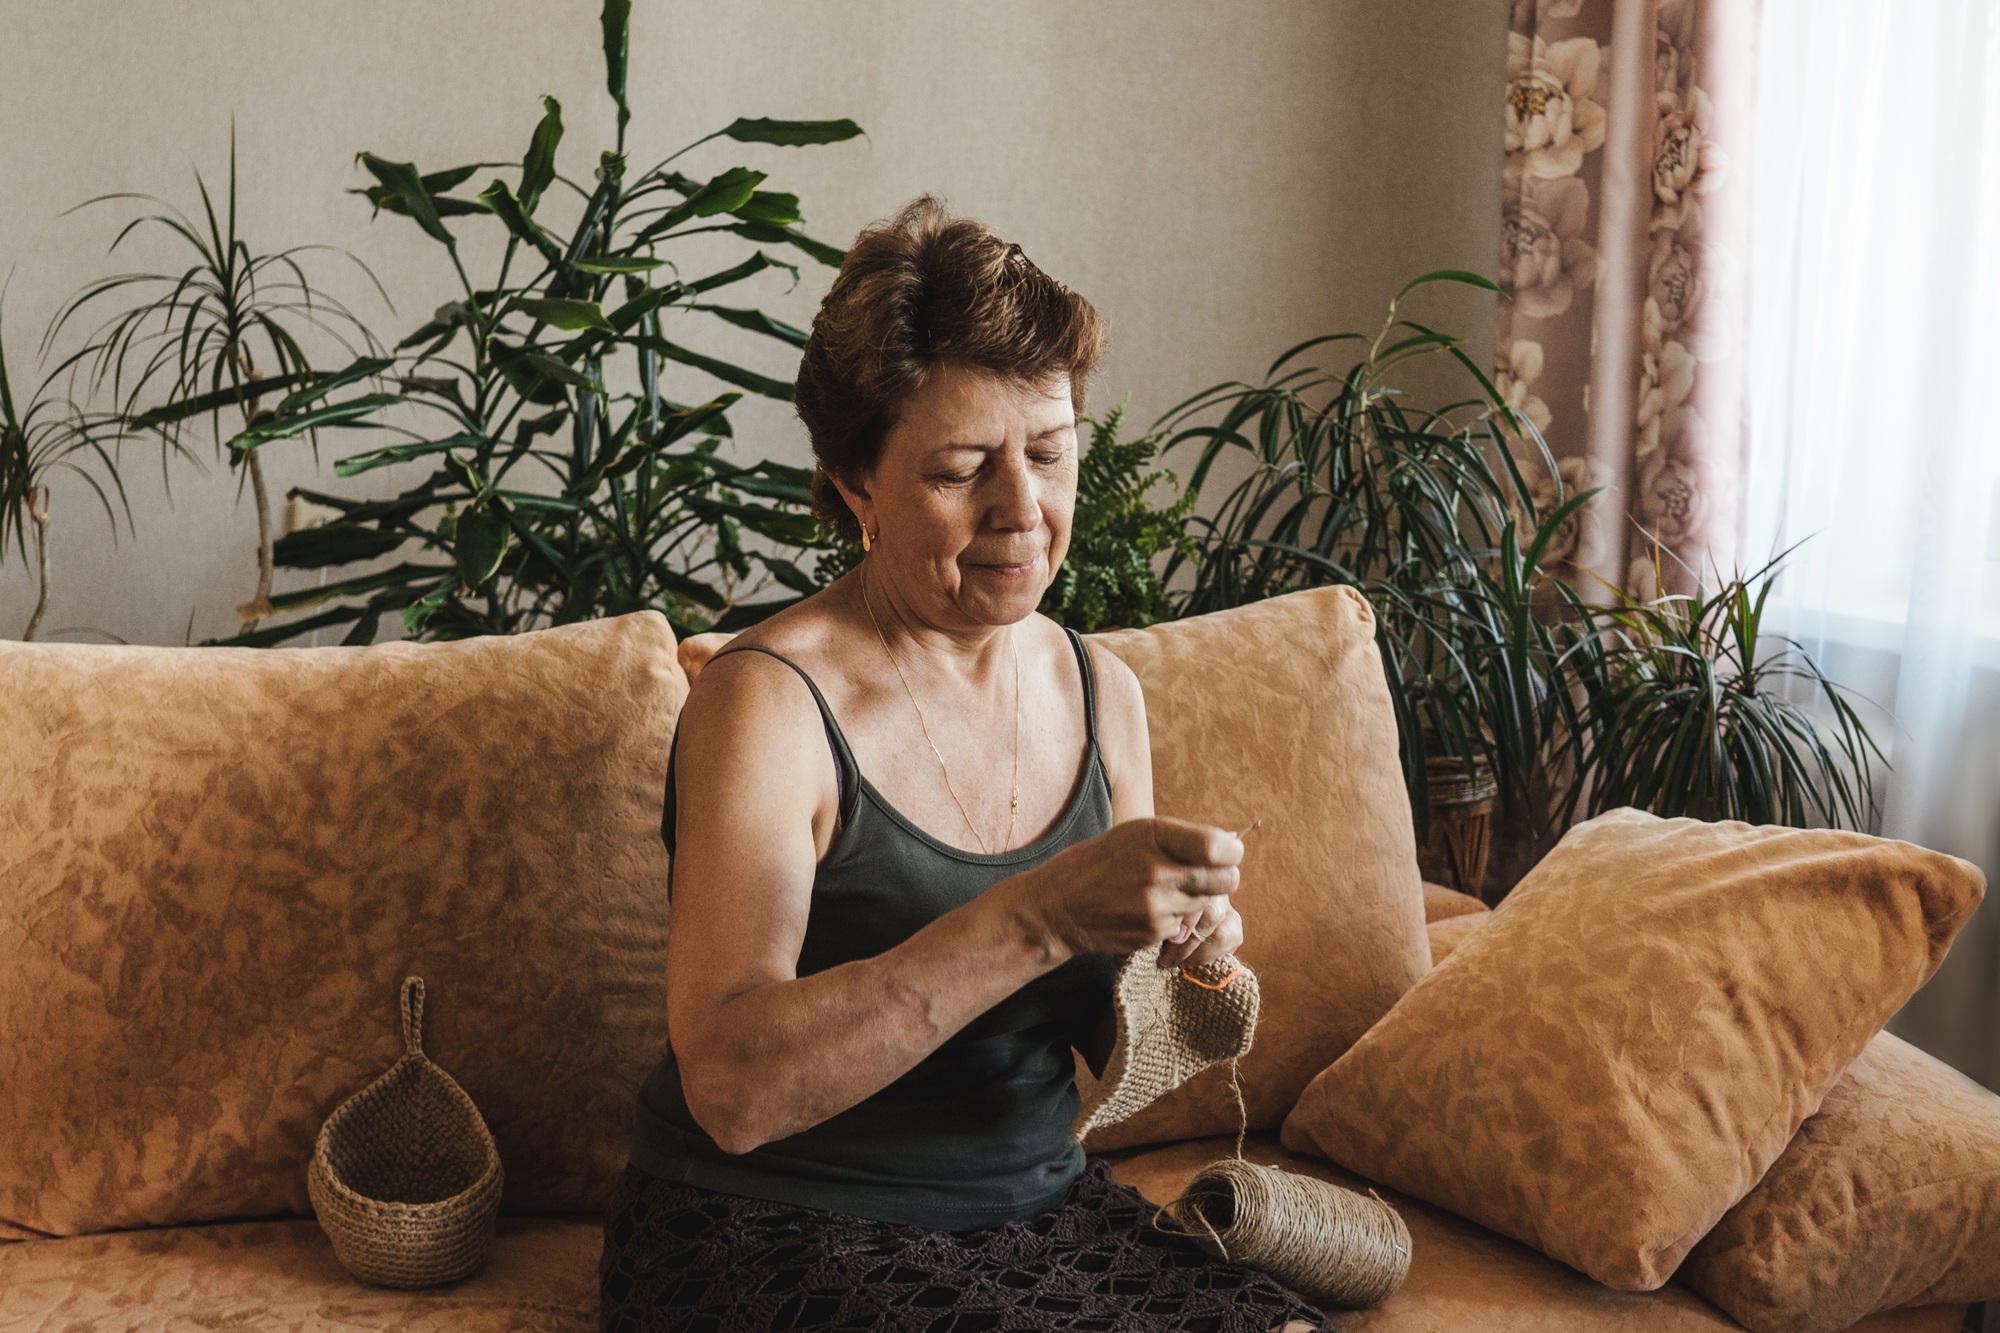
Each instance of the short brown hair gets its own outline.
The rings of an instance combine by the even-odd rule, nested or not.
[[[904,402],[944,363],[962,363],[1022,382],[1042,384],[1066,373],[1077,412],[1083,411],[1086,380],[1100,360],[1105,335],[1102,320],[1089,302],[1040,270],[1021,251],[975,220],[953,217],[940,200],[924,194],[894,216],[859,233],[813,322],[796,380],[796,408],[809,433],[816,464],[812,489],[815,513],[849,542],[859,540],[860,525],[830,480],[872,468]]]

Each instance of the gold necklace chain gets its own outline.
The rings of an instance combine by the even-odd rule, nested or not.
[[[869,580],[864,563],[861,582],[864,604],[881,643],[917,715],[925,738],[938,762],[947,790],[984,855],[992,853],[952,784],[946,763],[928,728],[927,721],[876,616],[868,589]],[[1010,809],[1008,829],[1001,850],[1006,850],[1013,838],[1019,802],[1018,775],[1020,728],[1020,690],[1018,644],[1010,626],[1009,635],[1013,658],[1015,711],[1013,747],[1013,770],[1010,782]]]

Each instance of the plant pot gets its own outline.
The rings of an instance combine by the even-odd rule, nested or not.
[[[1425,761],[1429,810],[1429,835],[1419,857],[1424,879],[1483,899],[1490,850],[1497,785],[1485,760],[1475,759],[1471,776],[1463,759],[1435,755]]]

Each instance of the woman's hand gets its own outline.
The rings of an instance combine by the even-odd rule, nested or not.
[[[1235,953],[1243,941],[1242,919],[1228,898],[1212,898],[1209,906],[1193,920],[1168,937],[1161,950],[1158,965],[1163,968],[1182,966],[1195,967]]]
[[[1228,905],[1228,895],[1236,889],[1243,844],[1227,830],[1166,817],[1130,819],[1100,836],[1069,848],[1020,878],[1018,892],[1031,925],[1062,954],[1127,953],[1177,938],[1175,963],[1196,955],[1199,962],[1229,951],[1241,937],[1240,919]]]

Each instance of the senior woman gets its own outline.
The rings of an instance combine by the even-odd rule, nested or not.
[[[638,1137],[609,1214],[601,1272],[603,1328],[615,1330],[723,1329],[1318,1329],[1320,1316],[1267,1277],[1211,1258],[1147,1225],[1152,1209],[1069,1139],[1078,1104],[1072,1047],[1100,1068],[1110,1046],[1110,991],[1120,957],[1165,940],[1161,964],[1199,963],[1235,950],[1243,932],[1230,903],[1243,846],[1226,830],[1154,816],[1144,700],[1130,668],[1035,612],[1068,547],[1078,463],[1077,415],[1104,338],[1095,310],[985,228],[924,198],[858,237],[814,322],[798,376],[796,401],[816,454],[815,507],[867,553],[852,573],[739,637],[706,665],[682,712],[668,769],[663,833],[672,853],[668,1052],[641,1090]]]

